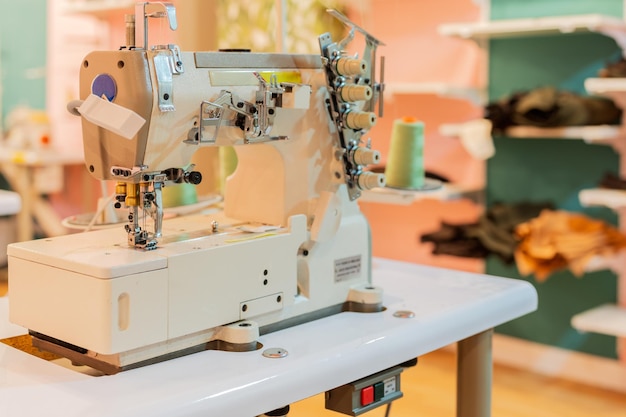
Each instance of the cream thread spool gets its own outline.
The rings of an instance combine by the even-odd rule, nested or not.
[[[403,117],[405,118],[395,120],[393,125],[389,152],[385,172],[387,186],[392,188],[413,189],[421,189],[424,185],[424,163],[423,159],[424,141],[424,123],[412,117]]]

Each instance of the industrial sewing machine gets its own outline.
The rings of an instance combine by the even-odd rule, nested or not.
[[[205,349],[244,351],[261,348],[258,335],[346,310],[363,312],[382,311],[382,289],[371,286],[371,253],[369,227],[356,202],[362,190],[384,185],[384,176],[363,170],[369,164],[378,163],[379,155],[363,137],[376,121],[375,106],[382,101],[383,83],[375,80],[376,52],[379,41],[335,11],[330,11],[351,29],[347,39],[335,43],[327,33],[319,37],[321,55],[232,52],[181,52],[176,45],[148,46],[148,19],[166,18],[172,30],[177,26],[174,6],[162,3],[139,3],[133,20],[127,19],[127,45],[118,51],[93,52],[83,60],[80,75],[80,103],[73,103],[70,110],[82,117],[86,168],[96,179],[116,181],[116,205],[128,208],[125,239],[121,229],[108,229],[9,245],[10,320],[30,330],[34,345],[110,374]],[[223,211],[163,220],[162,189],[174,183],[199,183],[202,175],[189,163],[194,152],[202,146],[235,146],[239,165],[225,184]],[[357,33],[366,39],[362,56],[348,54],[345,47]]]

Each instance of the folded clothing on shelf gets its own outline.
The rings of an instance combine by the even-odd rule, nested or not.
[[[437,255],[447,255],[468,258],[476,258],[483,259],[491,252],[482,244],[478,238],[470,236],[469,229],[478,225],[476,224],[450,224],[442,221],[440,229],[434,232],[422,235],[420,239],[423,242],[429,242],[434,243],[432,254]]]
[[[527,91],[517,92],[501,100],[487,104],[485,108],[485,118],[491,120],[493,127],[493,133],[499,134],[504,133],[506,128],[513,126],[557,127],[591,125],[616,124],[620,123],[622,111],[611,99],[593,96],[582,96],[572,92],[558,90],[549,86]]]
[[[533,274],[538,281],[544,281],[554,272],[568,267],[576,277],[583,275],[588,264],[594,257],[615,255],[620,250],[626,248],[626,235],[620,233],[617,229],[601,220],[592,219],[582,214],[563,211],[543,210],[539,216],[517,226],[515,232],[520,242],[515,251],[515,259],[519,272],[523,275]]]
[[[626,190],[626,180],[615,174],[610,172],[606,172],[598,185],[603,188],[621,190]]]
[[[599,70],[598,76],[605,78],[621,78],[626,77],[626,58],[622,57],[612,62],[608,62],[605,67]]]
[[[494,254],[501,258],[505,263],[513,263],[515,250],[518,243],[515,233],[516,226],[538,215],[542,210],[553,207],[551,203],[541,203],[521,202],[513,204],[495,203],[474,223],[452,225],[443,221],[439,230],[431,233],[423,234],[420,238],[421,242],[429,242],[434,243],[432,253],[438,255],[447,255],[472,258],[485,258],[490,254]]]

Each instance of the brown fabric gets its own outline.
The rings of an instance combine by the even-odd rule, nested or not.
[[[598,73],[599,77],[612,78],[621,78],[626,77],[626,60],[622,57],[617,60],[606,64],[605,68],[600,69]]]
[[[626,236],[613,227],[602,221],[589,218],[585,215],[560,211],[544,210],[538,217],[517,226],[516,234],[521,241],[515,252],[515,258],[519,272],[523,275],[533,274],[539,282],[544,281],[554,272],[568,267],[574,275],[579,276],[584,275],[586,266],[594,256],[610,256],[615,254],[620,250],[626,248]]]
[[[604,188],[620,190],[626,190],[626,180],[611,172],[606,172],[600,182],[600,187]]]
[[[508,127],[517,126],[553,127],[610,124],[620,124],[622,110],[611,100],[605,97],[583,96],[572,92],[559,90],[550,86],[518,92],[502,99],[488,104],[485,109],[485,118],[491,120],[494,133],[503,133]]]
[[[421,235],[420,242],[430,242],[434,244],[432,253],[436,255],[447,255],[470,258],[484,258],[493,253],[508,264],[514,262],[514,252],[518,242],[515,233],[515,227],[519,224],[537,216],[543,210],[554,206],[547,202],[541,203],[521,202],[512,204],[504,203],[494,203],[475,223],[461,224],[455,225],[442,222],[439,230]]]

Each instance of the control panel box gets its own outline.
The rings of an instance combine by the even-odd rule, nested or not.
[[[325,393],[325,408],[331,410],[352,416],[357,416],[402,397],[400,382],[400,375],[404,368],[401,366],[397,366],[359,380],[333,389]]]

